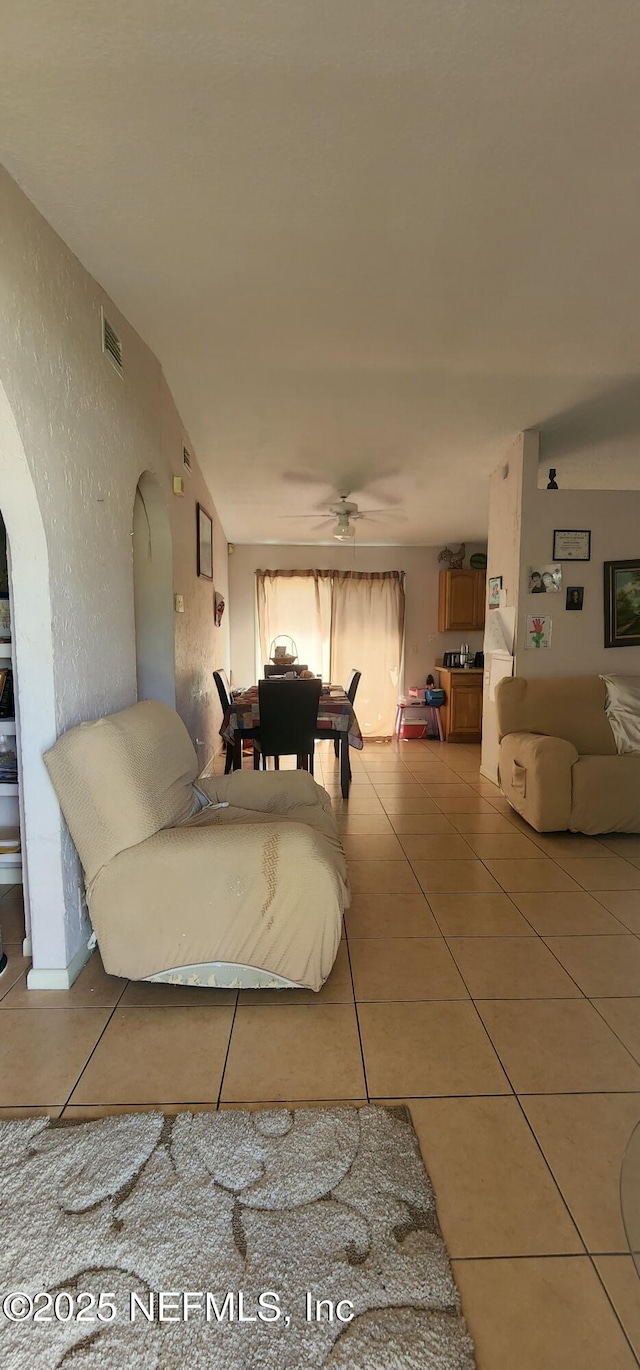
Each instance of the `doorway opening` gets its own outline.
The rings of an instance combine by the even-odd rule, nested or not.
[[[175,707],[175,664],[174,641],[172,540],[168,513],[160,485],[156,478],[147,470],[140,478],[135,496],[133,514],[133,562],[137,689],[138,700],[156,699]]]

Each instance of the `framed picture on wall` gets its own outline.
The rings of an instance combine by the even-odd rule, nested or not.
[[[584,561],[590,560],[591,540],[591,530],[554,530],[553,539],[553,558],[554,562],[571,560]]]
[[[604,647],[640,646],[640,555],[636,558],[604,563]]]
[[[502,588],[502,576],[489,577],[488,586],[488,608],[500,608],[500,595]]]
[[[213,519],[199,503],[196,505],[197,517],[197,575],[213,581]]]

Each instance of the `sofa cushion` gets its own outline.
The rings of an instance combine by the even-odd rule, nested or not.
[[[572,802],[569,823],[569,829],[587,834],[611,832],[640,833],[640,756],[581,756],[572,768]]]
[[[520,676],[503,679],[496,688],[496,695],[499,735],[500,739],[511,733],[534,733],[562,738],[573,744],[580,756],[595,755],[616,755],[616,745],[605,710],[605,684],[598,675],[528,679]]]
[[[115,855],[151,837],[160,830],[184,822],[197,807],[192,786],[198,772],[197,757],[183,722],[173,708],[156,701],[143,701],[112,715],[74,727],[60,737],[44,758],[89,883]]]
[[[606,711],[619,755],[640,755],[640,676],[603,675],[601,679],[605,682],[606,694]]]

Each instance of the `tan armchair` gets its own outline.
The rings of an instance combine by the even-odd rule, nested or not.
[[[501,787],[510,804],[532,827],[541,832],[569,830],[591,834],[607,832],[640,832],[640,755],[618,755],[614,738],[605,710],[605,684],[599,676],[526,679],[522,677],[506,678],[497,686],[496,697],[499,733],[499,774]]]

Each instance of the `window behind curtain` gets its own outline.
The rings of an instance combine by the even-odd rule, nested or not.
[[[364,737],[390,737],[393,733],[402,659],[404,628],[404,574],[400,572],[367,573],[331,571],[258,571],[256,575],[261,666],[269,661],[269,648],[274,636],[285,634],[295,639],[299,660],[324,679],[347,686],[353,668],[362,672],[356,704],[359,723]]]
[[[293,638],[297,647],[298,660],[327,682],[330,677],[331,573],[309,571],[260,571],[256,573],[260,654],[260,677],[271,656],[269,651],[272,639],[283,634]]]
[[[331,680],[347,685],[354,667],[362,672],[356,703],[356,711],[363,738],[388,737],[393,733],[399,686],[404,634],[404,577],[402,572],[359,573],[355,572],[334,572],[332,592],[331,665]]]

